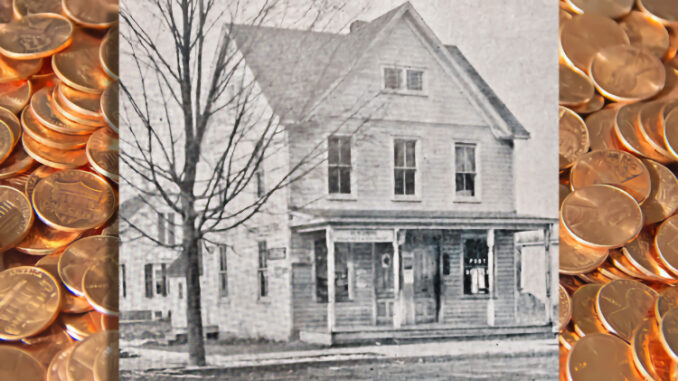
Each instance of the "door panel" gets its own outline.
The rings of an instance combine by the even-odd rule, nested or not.
[[[375,280],[376,316],[377,324],[392,324],[394,301],[394,280],[393,257],[393,245],[390,243],[374,243],[374,254],[373,261]]]
[[[437,319],[439,285],[438,262],[438,253],[437,246],[427,245],[414,248],[414,287],[415,323],[426,323],[435,322]]]

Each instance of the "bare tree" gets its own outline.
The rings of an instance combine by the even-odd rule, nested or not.
[[[181,252],[185,262],[188,338],[190,364],[205,365],[199,272],[199,244],[206,240],[219,240],[214,236],[241,226],[262,210],[273,194],[304,176],[324,161],[324,142],[318,142],[298,160],[280,165],[277,176],[262,192],[251,198],[248,191],[264,161],[284,149],[283,135],[286,127],[279,114],[262,109],[263,96],[254,76],[248,77],[241,46],[235,48],[231,29],[235,23],[257,26],[268,25],[273,20],[284,20],[287,26],[302,26],[310,31],[326,28],[337,13],[342,12],[342,3],[334,0],[293,1],[289,0],[262,0],[254,7],[251,2],[208,0],[148,0],[140,2],[129,0],[121,8],[122,62],[137,75],[121,79],[124,127],[122,152],[123,180],[153,210],[171,210],[182,218],[176,223],[182,232],[182,239],[174,245],[159,240],[143,226],[138,226],[124,216],[120,217],[145,239]],[[372,102],[368,100],[359,104],[346,118],[355,119]],[[218,124],[218,139],[209,138]]]

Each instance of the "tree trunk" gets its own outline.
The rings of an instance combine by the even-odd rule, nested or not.
[[[195,237],[195,233],[193,221],[184,221],[184,233],[183,248],[185,255],[186,264],[185,269],[187,301],[186,309],[187,317],[187,330],[189,358],[190,365],[201,366],[206,365],[205,356],[201,303],[201,294],[200,277],[199,242]]]

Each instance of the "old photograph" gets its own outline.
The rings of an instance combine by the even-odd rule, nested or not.
[[[120,19],[120,152],[120,380],[467,380],[554,380],[558,373],[558,312],[557,43],[557,2],[506,0],[409,0],[256,0],[123,0]]]

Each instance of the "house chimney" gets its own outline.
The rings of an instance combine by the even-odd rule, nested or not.
[[[350,25],[350,31],[351,33],[357,30],[363,26],[367,24],[367,22],[362,20],[355,20],[357,21],[353,21]]]

